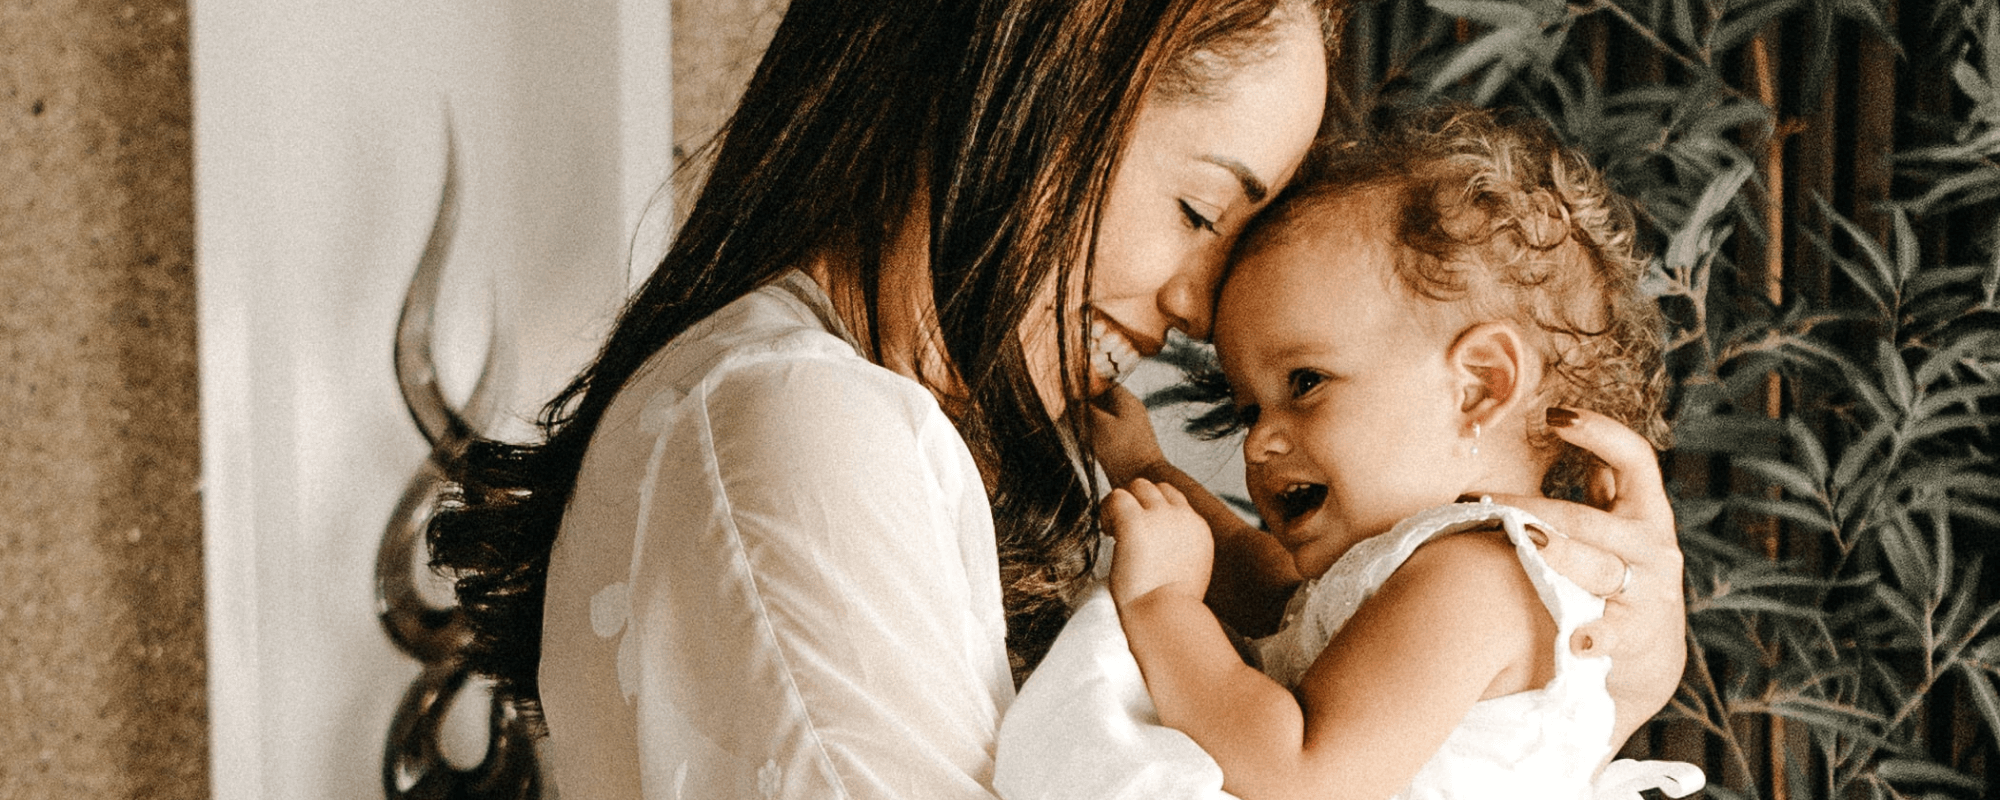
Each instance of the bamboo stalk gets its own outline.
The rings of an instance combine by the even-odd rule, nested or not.
[[[1763,209],[1767,234],[1764,251],[1764,288],[1773,306],[1781,305],[1784,298],[1784,147],[1788,132],[1778,119],[1781,113],[1776,92],[1776,82],[1765,34],[1760,34],[1752,40],[1750,51],[1758,98],[1773,114],[1773,128],[1765,142],[1762,167],[1767,196]],[[1789,797],[1788,772],[1785,768],[1787,749],[1786,721],[1774,715],[1769,718],[1767,753],[1771,795],[1774,800],[1785,800]],[[1782,415],[1782,377],[1775,371],[1766,375],[1765,392],[1765,413],[1774,420]],[[1765,556],[1776,561],[1780,554],[1780,526],[1775,518],[1757,526],[1763,528]]]

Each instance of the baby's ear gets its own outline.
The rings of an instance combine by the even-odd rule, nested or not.
[[[1487,322],[1472,326],[1460,334],[1447,351],[1447,362],[1454,375],[1460,398],[1460,409],[1474,421],[1490,426],[1496,421],[1512,414],[1533,397],[1541,380],[1541,361],[1514,324],[1506,322]]]

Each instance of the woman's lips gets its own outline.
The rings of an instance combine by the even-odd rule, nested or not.
[[[1090,330],[1090,359],[1093,373],[1108,383],[1120,383],[1135,370],[1143,358],[1138,348],[1120,331],[1116,330],[1103,318],[1092,319]]]

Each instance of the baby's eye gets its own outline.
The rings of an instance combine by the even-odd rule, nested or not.
[[[1246,429],[1255,425],[1259,419],[1261,408],[1255,404],[1243,404],[1235,407],[1235,421],[1237,428]]]
[[[1216,233],[1215,222],[1198,211],[1186,200],[1179,200],[1178,204],[1188,226],[1193,229],[1210,233]]]
[[[1311,391],[1323,382],[1325,377],[1322,373],[1308,369],[1295,369],[1289,373],[1287,377],[1289,390],[1292,397],[1300,397]]]

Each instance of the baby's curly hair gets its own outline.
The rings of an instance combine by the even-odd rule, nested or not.
[[[1396,277],[1413,294],[1462,309],[1460,323],[1507,320],[1522,327],[1544,360],[1539,403],[1529,403],[1530,442],[1554,456],[1542,488],[1552,497],[1579,497],[1595,459],[1549,432],[1542,411],[1548,404],[1590,409],[1623,422],[1661,449],[1669,443],[1664,416],[1663,322],[1657,305],[1638,289],[1647,264],[1636,251],[1636,231],[1629,203],[1614,193],[1584,156],[1563,146],[1546,124],[1524,115],[1459,106],[1437,106],[1386,113],[1374,136],[1318,146],[1291,188],[1243,240],[1245,252],[1281,238],[1326,201],[1360,191],[1388,188],[1402,206],[1393,213]]]

